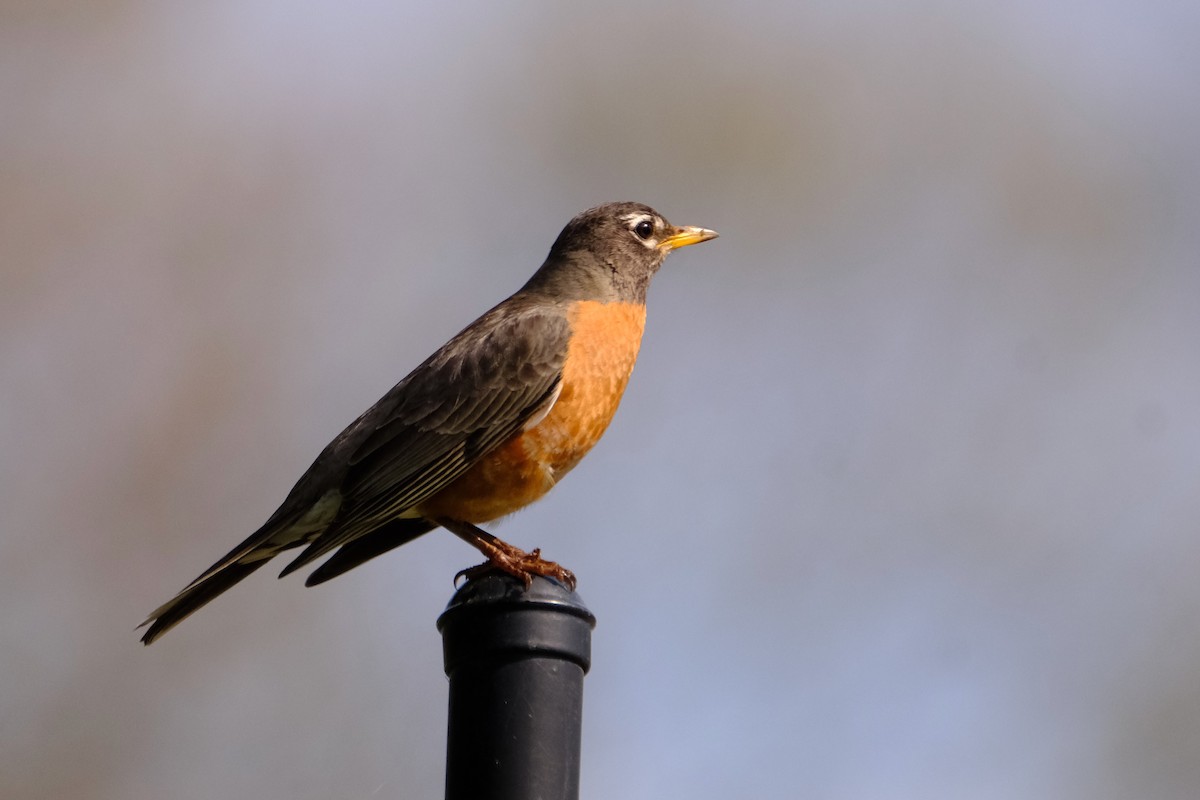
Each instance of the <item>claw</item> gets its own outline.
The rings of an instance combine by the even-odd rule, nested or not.
[[[521,551],[500,554],[481,564],[461,570],[454,577],[454,584],[457,589],[461,578],[470,581],[497,571],[511,575],[522,580],[526,589],[530,588],[534,575],[554,579],[572,591],[575,590],[577,580],[573,573],[555,562],[540,558],[540,548],[528,553]]]
[[[528,590],[535,575],[552,578],[573,591],[576,585],[576,579],[573,573],[556,563],[543,559],[539,547],[528,553],[499,539],[474,525],[460,520],[437,518],[435,522],[459,536],[482,552],[489,560],[483,564],[462,570],[455,575],[454,584],[457,588],[460,577],[469,581],[486,573],[497,570],[521,579]]]

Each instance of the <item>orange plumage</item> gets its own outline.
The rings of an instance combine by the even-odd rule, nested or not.
[[[567,313],[572,332],[563,371],[561,393],[545,417],[537,424],[521,432],[484,457],[456,481],[419,506],[420,515],[432,518],[449,517],[479,524],[505,516],[541,498],[597,443],[615,414],[637,358],[644,329],[646,309],[644,304],[617,302],[576,301]]]

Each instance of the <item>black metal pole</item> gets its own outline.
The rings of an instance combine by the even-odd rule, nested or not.
[[[445,800],[578,800],[583,681],[590,664],[591,631],[596,621],[576,594],[550,579],[536,577],[527,591],[520,580],[503,574],[490,574],[466,583],[455,595],[437,623],[443,637],[445,670],[450,682]]]

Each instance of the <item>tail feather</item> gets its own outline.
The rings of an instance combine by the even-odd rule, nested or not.
[[[141,641],[148,646],[188,616],[252,573],[280,552],[307,544],[304,539],[282,544],[271,544],[270,530],[265,527],[230,552],[169,601],[155,610],[138,628],[149,626]],[[341,546],[329,559],[307,578],[306,586],[317,585],[337,576],[362,563],[412,540],[438,526],[423,519],[397,519]],[[281,577],[313,560],[306,557],[316,542],[307,542],[310,546],[281,573]]]
[[[208,572],[181,592],[175,597],[152,612],[140,627],[149,626],[141,641],[146,645],[153,643],[159,637],[194,612],[265,564],[267,558],[246,563],[237,562],[227,564],[217,570]]]
[[[305,586],[314,586],[329,580],[375,557],[402,545],[433,529],[436,525],[423,519],[397,519],[361,537],[341,546],[331,557],[309,575],[305,582]],[[294,569],[290,564],[285,573]]]

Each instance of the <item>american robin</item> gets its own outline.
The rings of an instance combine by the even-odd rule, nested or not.
[[[646,205],[625,202],[602,205],[579,214],[564,227],[539,270],[516,292],[460,332],[396,385],[327,446],[264,525],[148,617],[143,642],[148,645],[177,623],[285,550],[306,547],[280,574],[280,578],[336,550],[335,554],[307,577],[306,586],[319,584],[441,525],[479,549],[488,561],[466,573],[495,568],[529,581],[532,575],[550,576],[574,588],[574,575],[557,564],[504,542],[476,526],[512,513],[544,496],[598,441],[614,415],[633,368],[643,335],[647,287],[670,251],[717,237],[713,230],[674,226]]]

